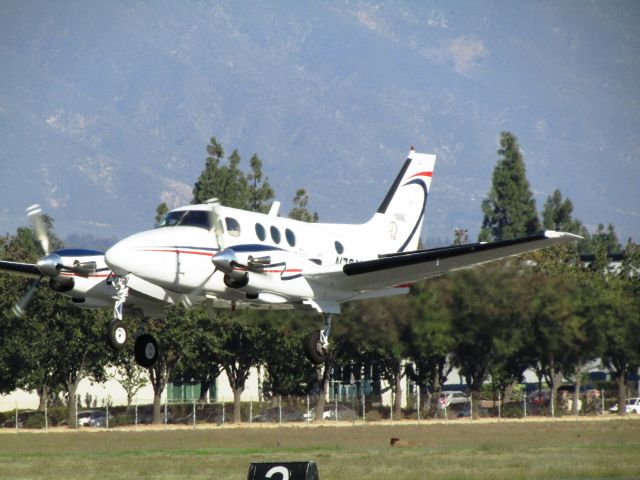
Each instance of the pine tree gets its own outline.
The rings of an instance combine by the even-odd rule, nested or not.
[[[255,153],[250,160],[250,172],[247,177],[249,193],[249,202],[248,209],[256,212],[265,213],[268,211],[275,194],[269,182],[268,177],[263,177],[262,168],[262,161]]]
[[[584,228],[581,221],[572,217],[573,205],[569,198],[563,199],[560,190],[556,189],[553,194],[548,197],[545,203],[542,214],[543,226],[546,229],[561,231],[578,234],[582,234]]]
[[[228,156],[228,165],[222,165],[221,161],[224,155],[224,149],[213,136],[207,148],[208,156],[206,160],[206,165],[194,187],[193,192],[194,197],[192,203],[203,203],[212,198],[218,198],[220,202],[226,206],[237,208],[246,208],[249,203],[249,185],[247,179],[239,167],[241,159],[236,149]]]
[[[539,223],[534,199],[527,180],[524,163],[516,137],[509,132],[502,132],[500,139],[501,148],[497,151],[502,157],[498,161],[493,173],[492,186],[488,196],[482,203],[484,217],[479,239],[482,241],[511,239],[532,234],[539,230]]]
[[[309,200],[309,196],[305,189],[299,189],[296,191],[296,195],[293,200],[294,207],[289,214],[289,218],[307,222],[317,222],[319,218],[317,211],[312,214],[307,208],[307,205]]]

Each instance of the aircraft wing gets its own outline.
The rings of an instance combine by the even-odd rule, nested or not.
[[[35,264],[24,263],[5,261],[0,261],[0,273],[6,273],[19,275],[24,277],[33,278],[38,278],[43,275]]]
[[[485,243],[480,243],[382,255],[376,259],[342,265],[337,265],[304,274],[309,283],[316,283],[327,288],[362,292],[404,285],[420,280],[436,277],[452,271],[458,270],[551,246],[578,240],[579,236],[563,232],[548,231],[528,237]]]

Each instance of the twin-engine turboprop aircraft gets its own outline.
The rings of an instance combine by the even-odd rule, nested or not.
[[[324,315],[325,327],[305,337],[305,351],[311,360],[319,364],[327,358],[332,315],[339,313],[343,302],[407,293],[411,283],[475,265],[578,239],[574,234],[550,231],[513,240],[421,250],[417,248],[435,164],[435,155],[416,153],[412,148],[393,184],[377,210],[367,223],[354,225],[303,222],[277,216],[279,204],[275,201],[268,215],[225,207],[214,198],[204,204],[181,207],[170,211],[158,227],[125,238],[103,253],[90,250],[61,250],[51,253],[40,210],[36,205],[27,210],[45,254],[35,265],[0,260],[0,270],[35,278],[33,283],[14,310],[17,315],[23,313],[40,282],[47,276],[51,288],[71,298],[80,308],[114,307],[114,317],[107,327],[109,345],[118,350],[124,347],[128,334],[122,320],[123,313],[136,312],[148,317],[163,315],[164,306],[181,303],[187,306],[203,303],[222,308],[291,309],[316,311]],[[143,366],[154,365],[158,355],[158,343],[149,333],[143,333],[136,338],[134,345],[135,359]]]

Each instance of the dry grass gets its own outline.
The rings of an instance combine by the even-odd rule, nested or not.
[[[481,422],[457,421],[442,423],[367,425],[340,429],[331,425],[309,428],[305,426],[260,428],[216,427],[192,429],[146,429],[138,431],[21,433],[0,435],[0,478],[116,478],[245,479],[251,461],[313,460],[317,463],[321,479],[378,478],[382,479],[465,478],[503,478],[511,480],[522,478],[640,478],[640,419],[614,419],[609,421],[526,421]],[[389,444],[391,437],[401,438],[408,446],[404,448],[392,448]]]

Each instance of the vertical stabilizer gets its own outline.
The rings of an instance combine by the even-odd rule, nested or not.
[[[387,252],[398,252],[415,250],[418,244],[424,216],[428,194],[429,194],[436,156],[432,154],[418,153],[412,148],[402,168],[380,206],[371,221],[376,225],[376,230],[381,231],[384,238],[382,242]]]

